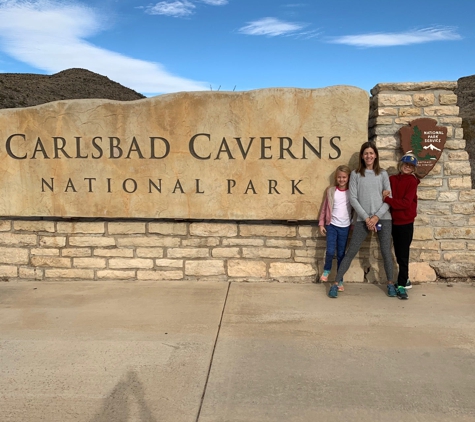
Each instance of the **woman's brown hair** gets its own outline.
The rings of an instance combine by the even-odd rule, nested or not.
[[[379,164],[379,153],[377,148],[374,142],[369,141],[364,143],[363,143],[360,149],[359,158],[359,163],[358,167],[356,171],[358,173],[363,177],[365,176],[366,165],[362,156],[364,151],[369,148],[373,149],[376,155],[373,166],[373,170],[375,174],[375,175],[379,175],[381,171],[381,168]]]

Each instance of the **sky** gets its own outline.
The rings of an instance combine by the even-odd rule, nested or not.
[[[336,85],[352,85],[368,91],[379,83],[392,82],[455,81],[461,77],[475,74],[475,0],[432,1],[420,0],[400,0],[396,2],[365,0],[166,0],[162,1],[134,0],[0,0],[0,73],[30,73],[50,75],[71,68],[83,68],[108,77],[112,80],[147,96],[184,91],[244,91],[274,87],[319,88]]]

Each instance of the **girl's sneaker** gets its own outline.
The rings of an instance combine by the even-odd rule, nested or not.
[[[338,286],[334,284],[333,284],[330,289],[329,293],[329,297],[332,298],[337,298],[338,296]]]
[[[328,281],[328,277],[330,273],[330,271],[326,270],[325,269],[321,277],[320,278],[320,282],[326,282]]]
[[[339,292],[343,292],[344,290],[344,285],[342,279],[340,282],[339,280],[338,286],[338,290]]]
[[[412,288],[412,284],[410,280],[408,279],[406,283],[405,289],[410,289]]]

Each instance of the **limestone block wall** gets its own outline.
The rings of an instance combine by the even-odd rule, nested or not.
[[[316,223],[308,224],[261,222],[203,222],[151,220],[147,221],[68,221],[64,219],[1,219],[0,224],[0,279],[35,280],[203,280],[313,282],[323,269],[326,242],[324,237],[319,235]],[[349,282],[375,281],[378,261],[372,263],[376,272],[371,269],[371,262],[377,254],[376,236],[369,236],[345,278]]]
[[[429,82],[420,83],[378,84],[372,91],[369,127],[369,136],[378,145],[382,167],[393,171],[401,154],[399,134],[399,129],[413,120],[422,117],[436,119],[438,125],[447,127],[448,133],[444,151],[440,159],[429,174],[422,180],[418,191],[419,205],[414,238],[411,255],[411,272],[418,278],[432,278],[431,271],[443,278],[475,276],[475,190],[472,190],[471,169],[462,127],[462,119],[459,115],[456,92],[457,82]]]
[[[74,222],[59,220],[5,219],[0,221],[0,276],[4,279],[47,280],[61,279],[114,280],[236,280],[259,281],[272,280],[306,282],[314,281],[316,273],[315,257],[325,252],[315,242],[316,225],[255,224],[228,222],[217,222],[112,221]]]

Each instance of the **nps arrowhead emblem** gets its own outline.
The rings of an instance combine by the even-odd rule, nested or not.
[[[421,118],[412,121],[406,126],[399,129],[402,150],[404,154],[411,152],[416,156],[419,162],[417,167],[416,174],[421,178],[425,177],[433,168],[439,159],[444,148],[447,137],[447,128],[443,126],[437,126],[437,121],[429,118]]]

